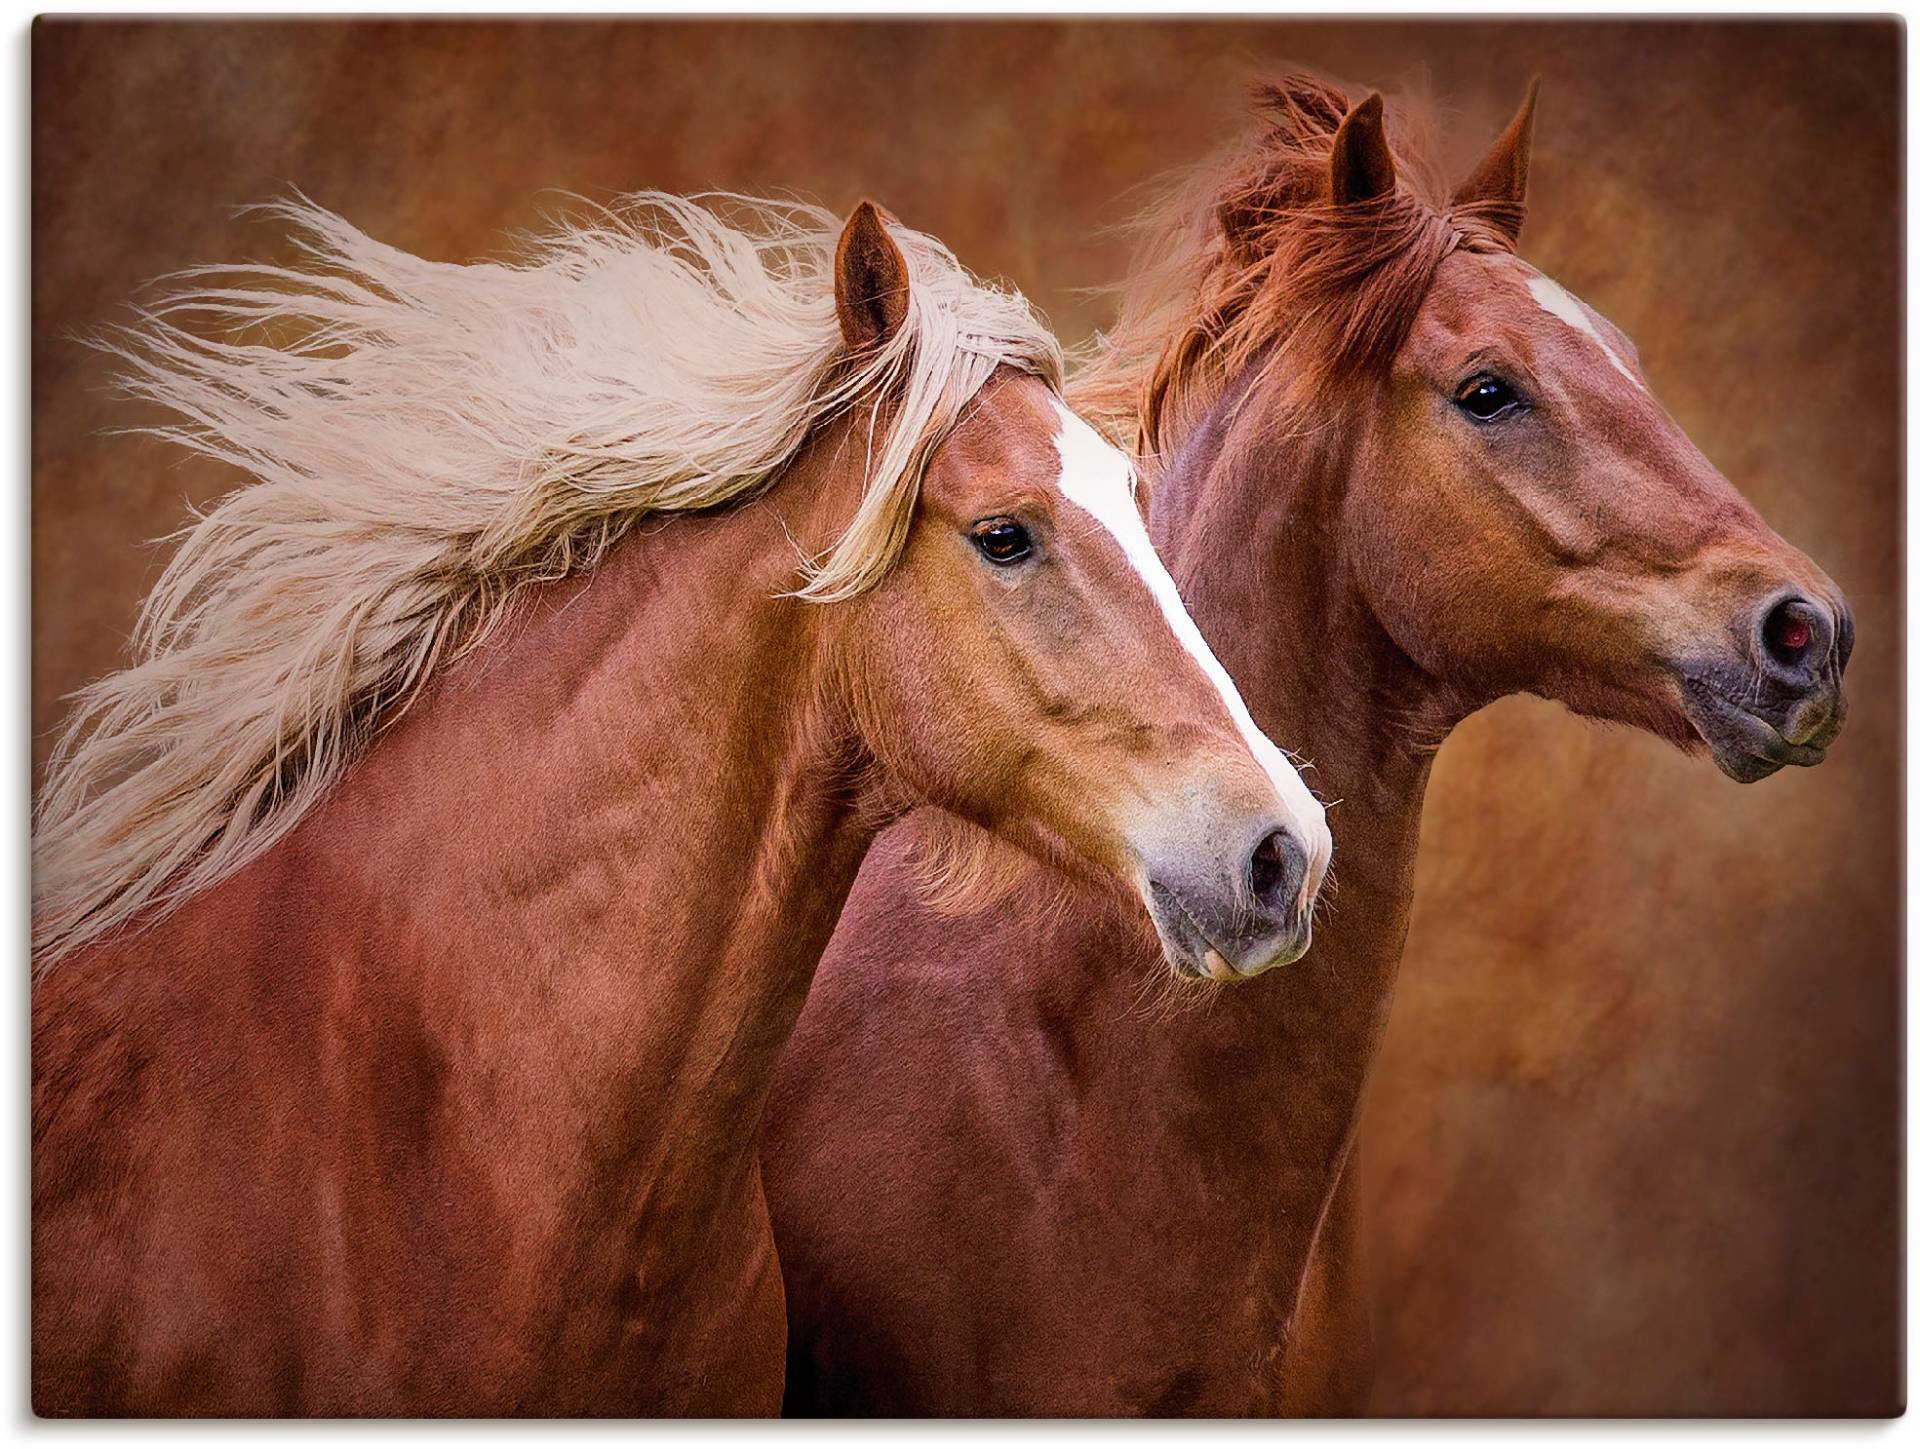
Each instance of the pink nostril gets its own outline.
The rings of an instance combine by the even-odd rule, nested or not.
[[[1791,672],[1797,680],[1810,669],[1818,671],[1824,664],[1834,638],[1833,616],[1820,605],[1803,596],[1788,596],[1773,606],[1763,618],[1756,643],[1763,658],[1755,662],[1770,663]]]

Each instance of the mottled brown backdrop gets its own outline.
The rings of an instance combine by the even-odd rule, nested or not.
[[[1846,588],[1858,613],[1852,721],[1828,765],[1743,788],[1639,735],[1595,728],[1539,701],[1508,701],[1469,722],[1439,757],[1430,798],[1415,924],[1363,1138],[1382,1357],[1376,1407],[1385,1412],[1889,1412],[1902,1402],[1902,75],[1895,23],[42,23],[33,32],[33,718],[41,761],[65,691],[113,666],[158,554],[142,547],[222,482],[151,443],[102,433],[127,417],[70,333],[108,320],[149,277],[199,261],[273,255],[275,234],[231,209],[295,186],[384,239],[436,258],[469,259],[553,204],[542,189],[794,189],[842,209],[866,194],[947,241],[974,269],[1015,279],[1074,341],[1109,316],[1094,288],[1119,278],[1129,189],[1212,148],[1242,125],[1245,77],[1283,58],[1385,87],[1423,81],[1451,114],[1456,159],[1470,162],[1538,72],[1544,81],[1526,254],[1635,335],[1654,385],[1707,454]]]

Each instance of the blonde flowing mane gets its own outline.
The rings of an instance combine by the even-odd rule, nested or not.
[[[980,284],[934,239],[893,224],[911,279],[908,322],[879,349],[847,355],[832,300],[838,219],[804,203],[644,193],[523,242],[509,260],[468,266],[427,261],[380,243],[303,198],[261,209],[295,229],[301,265],[199,269],[101,344],[122,362],[124,390],[171,414],[149,431],[235,468],[248,480],[190,526],[137,620],[131,666],[83,689],[50,763],[34,821],[34,946],[40,968],[136,917],[163,910],[232,873],[283,837],[439,667],[483,641],[522,589],[590,569],[642,517],[725,506],[768,484],[821,423],[865,401],[887,398],[884,428],[869,441],[865,492],[849,527],[821,560],[796,560],[797,594],[823,603],[849,598],[876,584],[900,554],[926,458],[996,367],[1009,364],[1059,386],[1063,364],[1056,341],[1020,295]]]

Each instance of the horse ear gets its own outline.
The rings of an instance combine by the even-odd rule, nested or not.
[[[1535,76],[1515,117],[1472,173],[1453,194],[1454,207],[1492,203],[1485,219],[1516,244],[1524,214],[1539,78]]]
[[[1334,138],[1330,166],[1331,195],[1337,205],[1371,201],[1391,194],[1395,184],[1395,166],[1385,137],[1383,96],[1375,91],[1358,104],[1342,120]]]
[[[909,279],[905,259],[888,232],[882,212],[872,202],[863,200],[850,216],[840,238],[835,255],[835,305],[844,340],[851,351],[863,351],[883,344],[903,326],[908,314]]]

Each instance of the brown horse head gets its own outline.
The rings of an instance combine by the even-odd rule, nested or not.
[[[907,794],[1061,862],[1090,862],[1140,893],[1176,972],[1231,980],[1297,957],[1309,943],[1312,907],[1331,854],[1323,810],[1278,749],[1254,726],[1237,691],[1197,631],[1151,545],[1136,504],[1132,466],[1033,375],[1005,368],[984,386],[928,459],[900,558],[873,588],[837,606],[848,613],[846,654],[863,742]],[[837,256],[836,303],[847,345],[855,357],[886,346],[915,304],[911,272],[878,212],[865,205],[850,219]]]
[[[179,550],[147,608],[143,664],[89,688],[54,759],[36,834],[36,930],[44,963],[144,911],[204,889],[272,847],[424,686],[438,659],[479,648],[519,592],[595,567],[625,534],[669,516],[754,504],[739,546],[771,550],[763,569],[711,564],[696,596],[726,606],[634,626],[715,631],[712,683],[736,690],[717,640],[766,633],[783,641],[781,668],[754,667],[748,687],[772,720],[797,697],[846,776],[822,786],[857,823],[919,801],[1139,892],[1177,971],[1249,975],[1303,952],[1331,849],[1322,809],[1277,748],[1258,731],[1148,543],[1129,462],[1059,403],[1060,347],[1019,294],[980,284],[937,242],[862,205],[842,227],[819,208],[732,198],[753,231],[687,199],[646,192],[586,229],[564,228],[518,272],[421,264],[404,284],[390,280],[396,254],[304,202],[282,208],[359,287],[238,268],[228,283],[166,304],[239,331],[284,322],[288,347],[209,347],[159,315],[109,342],[134,390],[191,421],[172,436],[257,474]],[[824,539],[800,586],[769,600],[765,575]],[[677,536],[692,551],[705,529],[689,522]]]
[[[1298,77],[1268,91],[1277,124],[1213,186],[1210,241],[1182,243],[1198,265],[1202,319],[1160,356],[1147,382],[1140,420],[1143,453],[1199,447],[1248,456],[1280,435],[1327,455],[1324,471],[1359,592],[1392,642],[1427,678],[1445,683],[1459,714],[1511,691],[1556,698],[1584,715],[1639,725],[1687,749],[1704,744],[1725,774],[1744,782],[1821,759],[1844,719],[1841,679],[1853,641],[1852,615],[1832,580],[1775,534],[1691,442],[1654,395],[1630,341],[1605,318],[1513,254],[1525,209],[1535,93],[1468,179],[1448,194],[1390,140],[1379,95],[1350,106],[1334,87]],[[1094,394],[1129,374],[1124,346],[1088,384]]]
[[[1721,769],[1736,780],[1755,781],[1787,764],[1818,764],[1845,717],[1840,681],[1852,643],[1853,621],[1839,589],[1800,552],[1782,541],[1689,440],[1651,391],[1631,342],[1613,325],[1547,277],[1497,247],[1457,247],[1443,260],[1392,368],[1385,398],[1359,454],[1351,518],[1382,540],[1369,581],[1379,616],[1414,660],[1435,674],[1479,680],[1487,691],[1524,690],[1557,698],[1584,714],[1641,724],[1680,743],[1703,740]],[[1533,114],[1533,97],[1454,199],[1456,208],[1523,203]],[[1381,148],[1379,122],[1356,113],[1342,150]],[[1515,241],[1518,221],[1492,235]]]

